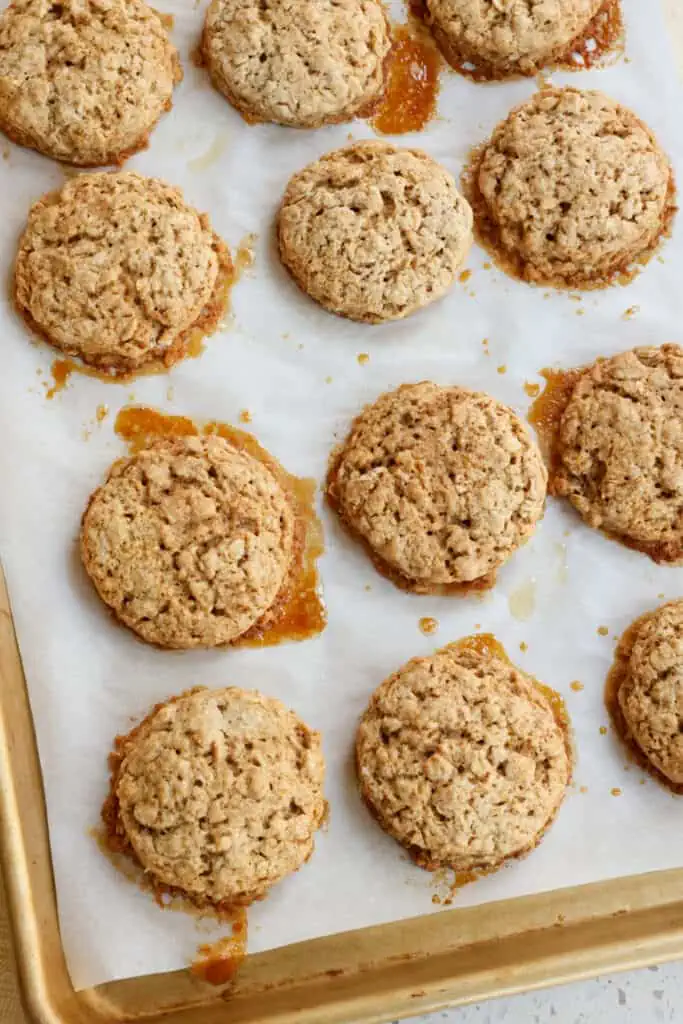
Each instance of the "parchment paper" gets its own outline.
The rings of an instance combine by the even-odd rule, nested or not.
[[[233,292],[234,322],[210,341],[202,358],[178,365],[168,377],[146,377],[131,385],[110,385],[76,375],[67,389],[46,402],[44,385],[54,353],[30,339],[5,298],[0,312],[2,356],[0,380],[0,550],[7,572],[38,737],[45,785],[63,942],[75,987],[185,966],[211,934],[183,914],[164,912],[117,872],[90,837],[107,787],[106,759],[113,737],[160,699],[196,684],[254,687],[284,700],[325,736],[331,821],[308,865],[249,911],[249,951],[440,910],[430,900],[438,881],[411,864],[370,818],[356,795],[350,758],[355,725],[373,688],[405,661],[476,630],[493,631],[520,665],[562,692],[572,717],[579,755],[575,784],[552,830],[532,857],[458,892],[455,905],[466,905],[683,864],[683,813],[669,793],[631,767],[613,737],[599,732],[606,723],[602,688],[617,636],[630,621],[665,598],[683,594],[683,570],[659,567],[590,531],[564,506],[552,500],[534,538],[500,574],[497,588],[482,601],[407,596],[382,579],[324,510],[327,550],[321,565],[330,624],[321,638],[265,650],[173,654],[149,648],[111,621],[83,576],[76,549],[80,514],[111,462],[125,451],[111,428],[117,409],[133,400],[195,417],[236,421],[242,408],[252,412],[254,433],[293,473],[322,479],[329,450],[361,405],[395,384],[428,378],[486,390],[524,413],[529,402],[522,386],[546,365],[572,366],[646,342],[680,341],[683,223],[650,266],[628,287],[587,294],[580,301],[524,286],[482,266],[488,257],[475,248],[468,262],[473,277],[440,303],[400,324],[366,328],[328,315],[299,293],[276,262],[271,233],[273,217],[289,175],[346,140],[373,134],[364,122],[311,132],[245,125],[189,60],[201,27],[204,7],[166,0],[186,72],[172,111],[154,131],[149,150],[128,165],[179,185],[234,249],[247,233],[257,233],[256,264]],[[602,89],[631,107],[653,126],[679,173],[683,167],[680,87],[658,4],[626,0],[627,58],[608,70],[554,77],[556,81]],[[400,140],[424,148],[458,176],[468,150],[536,86],[532,81],[484,87],[444,73],[437,118],[423,134]],[[63,169],[45,159],[5,143],[0,168],[0,265],[6,282],[30,203],[65,180]],[[423,637],[417,621],[427,615],[439,620],[437,636]],[[110,415],[98,426],[95,409],[105,403]]]

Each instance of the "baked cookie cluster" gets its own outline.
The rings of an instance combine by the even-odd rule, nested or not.
[[[419,315],[438,300],[449,317],[448,299],[477,240],[506,272],[531,285],[582,290],[616,284],[648,260],[672,225],[676,201],[672,165],[650,129],[634,112],[601,92],[543,85],[476,146],[459,183],[452,171],[457,142],[443,164],[423,150],[373,138],[330,150],[282,181],[273,222],[276,256],[325,328],[334,313],[381,341],[380,325]],[[221,324],[235,272],[230,252],[209,221],[173,185],[120,167],[147,144],[183,73],[168,21],[140,0],[13,0],[0,17],[0,128],[13,141],[61,163],[100,170],[76,176],[33,203],[18,245],[12,278],[12,300],[30,331],[93,374],[118,380],[173,365]],[[548,496],[567,499],[588,525],[662,563],[683,564],[683,349],[671,344],[633,349],[574,371],[550,444],[548,467],[525,422],[495,397],[460,380],[386,383],[331,451],[324,489],[331,510],[384,576],[414,595],[462,595],[488,588],[541,524]],[[306,538],[297,497],[272,459],[211,433],[151,440],[115,463],[84,507],[79,554],[95,593],[116,621],[159,650],[223,649],[252,640],[282,620],[299,580]],[[556,694],[511,663],[501,650],[460,641],[402,666],[374,690],[356,732],[355,751],[359,792],[380,826],[424,868],[486,873],[534,850],[558,814],[572,777],[574,757],[569,721]],[[223,912],[261,898],[309,859],[326,812],[322,739],[296,712],[260,692],[233,687],[188,690],[160,704],[115,745],[104,815],[110,843],[131,858],[159,891],[181,895],[201,909]],[[381,0],[210,0],[198,48],[206,79],[246,121],[273,124],[281,138],[370,115],[387,91],[392,64],[392,28]],[[450,65],[460,72],[491,79],[528,76],[561,63],[605,12],[606,0],[425,0],[425,21]],[[612,711],[622,736],[666,784],[683,788],[683,601],[672,601],[636,621],[616,650]]]

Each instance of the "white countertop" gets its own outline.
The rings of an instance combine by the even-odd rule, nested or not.
[[[457,1009],[449,1010],[414,1019],[414,1024],[597,1024],[658,1024],[671,1021],[683,1021],[683,962],[606,977]]]

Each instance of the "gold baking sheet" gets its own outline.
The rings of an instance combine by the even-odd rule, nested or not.
[[[25,682],[15,637],[4,576],[0,576],[0,847],[22,996],[28,1017],[42,1024],[95,1024],[106,1021],[162,1017],[168,1022],[239,1024],[256,1021],[283,1024],[368,1024],[612,971],[660,963],[683,955],[683,870],[666,871],[459,910],[311,941],[248,957],[231,988],[224,993],[181,971],[107,984],[77,992],[72,988],[61,947],[40,773]],[[97,893],[91,893],[93,915],[97,913]]]

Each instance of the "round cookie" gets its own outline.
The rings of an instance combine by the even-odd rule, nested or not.
[[[559,722],[542,691],[512,664],[492,654],[452,645],[429,657],[412,660],[378,687],[360,723],[356,743],[357,770],[362,794],[382,828],[407,848],[419,865],[431,869],[446,867],[459,871],[496,868],[508,859],[533,850],[557,813],[571,776],[571,757],[566,725]]]
[[[563,57],[571,50],[572,43],[580,37],[605,0],[508,0],[504,4],[497,0],[426,0],[428,22],[446,59],[459,71],[464,63],[473,64],[477,70],[492,78],[501,78],[517,74],[532,75],[545,65]]]
[[[123,376],[157,360],[169,365],[185,355],[190,341],[196,333],[210,333],[217,325],[227,302],[227,283],[232,269],[228,250],[211,228],[207,217],[186,205],[180,191],[160,181],[129,172],[80,175],[38,201],[30,210],[28,223],[20,241],[15,267],[14,292],[16,306],[31,327],[53,346],[99,370]]]
[[[590,526],[601,529],[660,562],[680,562],[683,558],[683,349],[676,345],[642,347],[596,363],[579,378],[562,416],[554,449],[553,493],[568,498]]]
[[[510,114],[478,153],[468,176],[478,235],[508,271],[530,282],[561,287],[594,287],[612,283],[617,275],[649,255],[667,228],[674,211],[672,170],[650,130],[631,112],[600,92],[549,88],[540,91]]]
[[[215,86],[248,120],[273,122],[292,127],[309,128],[345,121],[368,112],[384,91],[387,60],[391,46],[387,17],[379,0],[266,0],[213,0],[207,12],[202,43],[203,57]]]
[[[328,479],[329,500],[352,532],[363,540],[378,563],[396,582],[416,592],[429,593],[478,581],[492,573],[530,536],[544,509],[547,475],[541,456],[523,424],[513,412],[486,394],[425,382],[403,386],[382,395],[358,416],[344,444],[333,454]]]
[[[81,530],[81,553],[84,566],[99,594],[118,619],[146,641],[167,648],[215,647],[233,642],[256,626],[261,628],[275,620],[290,590],[291,576],[299,561],[296,521],[289,497],[265,465],[217,436],[180,438],[160,443],[114,464],[105,483],[92,495],[84,515]]]
[[[281,260],[304,292],[330,311],[353,320],[375,323],[406,317],[442,296],[449,289],[469,251],[472,238],[472,215],[468,203],[460,195],[450,174],[426,154],[374,141],[357,143],[330,153],[298,173],[289,182],[278,216],[278,235]]]
[[[679,600],[664,605],[643,619],[636,631],[626,671],[617,694],[620,708],[630,735],[650,763],[671,782],[683,786],[683,601]]]
[[[118,830],[123,832],[141,866],[156,882],[183,892],[200,905],[244,905],[263,897],[271,886],[299,868],[313,853],[314,834],[324,819],[326,806],[322,789],[325,769],[319,734],[309,729],[296,715],[277,700],[233,687],[220,690],[196,690],[158,707],[122,743],[112,779],[112,795],[116,803]]]
[[[141,0],[13,0],[0,17],[0,128],[14,141],[60,161],[83,166],[120,163],[147,144],[149,134],[162,113],[170,109],[174,85],[183,78],[179,58],[158,13]]]

